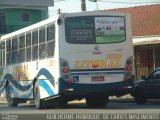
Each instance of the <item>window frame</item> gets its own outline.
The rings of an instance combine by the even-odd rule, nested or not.
[[[54,57],[55,51],[55,46],[56,32],[56,28],[55,23],[54,23],[47,25],[46,32],[47,30],[47,36],[46,34],[47,40],[46,45],[47,43],[46,47],[47,46],[46,52],[47,54],[47,58],[49,58]],[[51,28],[53,25],[54,30],[53,31],[54,34],[53,35],[51,38],[54,38],[52,39],[47,39],[50,38],[50,37],[48,37],[50,33],[53,33],[51,32],[50,31],[49,33],[48,28]],[[53,52],[52,54],[49,54],[52,48]],[[53,43],[54,44],[50,49],[50,45]]]
[[[55,26],[56,28],[55,24],[49,24],[51,25],[47,25],[46,31],[47,30],[47,36],[46,34],[47,38],[47,41],[50,41],[55,40],[55,33],[56,31]],[[50,34],[49,35],[50,31],[47,29],[49,28],[53,27],[52,26],[54,27],[54,31],[52,32],[54,32],[53,36],[49,36]],[[51,39],[48,38],[52,37],[51,38]],[[53,38],[53,39],[52,40],[52,38]]]
[[[14,36],[13,38],[12,36],[12,45],[11,44],[12,48],[12,52],[13,51],[18,49],[18,36]],[[13,44],[14,42],[13,41],[17,41],[15,42],[16,44],[14,47]]]
[[[38,36],[39,38],[38,33],[38,29],[34,29],[33,31],[32,29],[32,35],[31,40],[32,40],[31,44],[34,45],[38,44]]]
[[[38,52],[39,48],[39,28],[35,28],[37,29],[34,29],[30,32],[32,33],[31,42],[31,60],[34,61],[39,59],[39,50]],[[36,55],[36,56],[35,57],[35,55]]]
[[[6,46],[5,48],[6,44],[5,46],[5,41],[0,41],[0,59],[1,57],[0,61],[0,65],[1,67],[5,66],[5,61],[6,55],[5,56],[6,51],[5,50]]]
[[[25,36],[26,36],[25,33],[23,33],[19,35],[19,49],[22,49],[25,48],[26,45],[26,37]],[[21,37],[24,37],[22,40]],[[22,41],[24,41],[22,42]],[[22,44],[21,43],[22,43]],[[22,46],[21,46],[22,45]]]

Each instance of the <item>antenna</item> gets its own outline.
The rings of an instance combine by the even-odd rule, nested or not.
[[[81,0],[81,11],[86,11],[86,5],[85,0]]]

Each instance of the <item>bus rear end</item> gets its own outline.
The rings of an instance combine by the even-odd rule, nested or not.
[[[60,50],[59,48],[60,64],[60,70],[61,76],[59,80],[59,93],[69,100],[85,98],[88,106],[104,106],[107,102],[107,98],[114,95],[119,96],[129,93],[132,89],[133,82],[134,78],[133,47],[131,39],[131,33],[130,20],[128,15],[123,13],[118,13],[96,12],[84,12],[86,13],[68,14],[64,15],[64,21],[59,27],[59,33],[64,32],[65,36],[59,35],[59,42]],[[62,19],[61,17],[58,19]]]

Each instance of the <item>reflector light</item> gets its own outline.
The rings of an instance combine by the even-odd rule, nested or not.
[[[64,91],[74,91],[74,89],[72,88],[64,88]]]
[[[127,89],[128,89],[128,86],[125,86],[122,88]]]
[[[68,73],[69,71],[66,67],[63,71],[64,73]]]
[[[64,88],[64,91],[67,91],[68,89],[69,88]]]
[[[127,71],[131,71],[132,69],[132,67],[131,66],[127,66]]]

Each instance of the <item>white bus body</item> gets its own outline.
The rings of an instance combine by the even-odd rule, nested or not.
[[[16,106],[19,102],[24,102],[30,99],[34,99],[36,107],[39,109],[44,107],[49,103],[58,103],[62,105],[66,104],[69,101],[86,98],[87,106],[105,106],[107,101],[108,97],[113,95],[120,96],[128,93],[133,89],[134,73],[133,50],[131,32],[130,17],[127,13],[104,12],[80,12],[82,13],[61,14],[38,23],[1,37],[0,48],[0,55],[1,59],[0,63],[1,91],[5,89],[8,103],[11,106]]]

